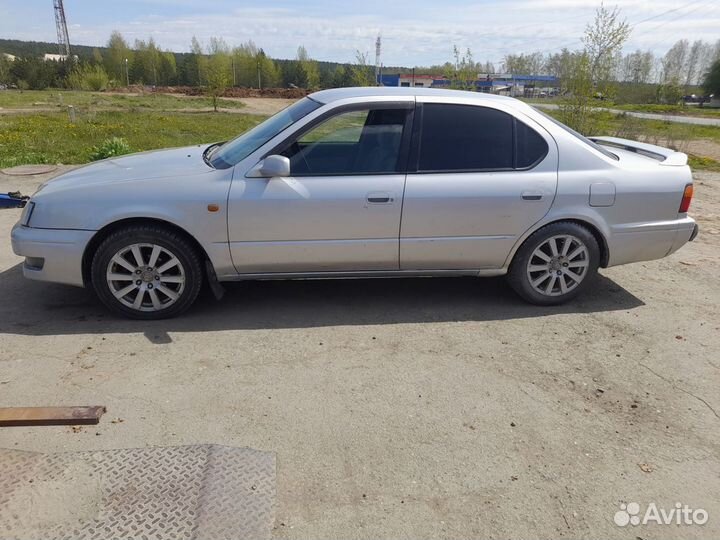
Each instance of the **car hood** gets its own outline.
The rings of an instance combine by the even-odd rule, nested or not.
[[[62,189],[128,181],[133,181],[193,175],[208,173],[214,170],[211,166],[207,165],[202,157],[207,145],[198,145],[193,146],[146,152],[111,158],[93,163],[65,173],[49,181],[41,189],[47,192]]]

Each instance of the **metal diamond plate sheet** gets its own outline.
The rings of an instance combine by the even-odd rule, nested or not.
[[[275,454],[244,448],[236,448],[213,445],[196,445],[87,452],[45,454],[0,449],[0,540],[111,540],[140,538],[150,540],[187,540],[260,539],[269,538],[274,520],[275,486]]]

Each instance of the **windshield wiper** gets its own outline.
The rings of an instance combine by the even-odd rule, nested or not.
[[[206,164],[214,168],[210,160],[214,151],[226,142],[218,142],[210,145],[204,150],[203,155],[203,159]]]

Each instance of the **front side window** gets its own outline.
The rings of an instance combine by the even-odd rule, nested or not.
[[[399,171],[399,158],[404,129],[409,109],[364,109],[344,111],[329,118],[316,125],[290,142],[281,153],[290,159],[291,165],[290,169],[293,176],[368,174],[379,173],[393,173]]]
[[[422,123],[419,149],[418,172],[427,172],[507,170],[530,168],[544,158],[548,151],[547,142],[537,132],[507,113],[492,108],[468,105],[442,104],[425,104],[423,108]]]
[[[212,166],[219,169],[224,169],[235,165],[294,123],[323,105],[309,98],[303,99],[284,109],[260,124],[236,138],[214,149],[207,159]]]

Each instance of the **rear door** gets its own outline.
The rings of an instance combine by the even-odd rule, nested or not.
[[[415,101],[403,103],[356,105],[337,108],[290,137],[271,153],[284,155],[291,160],[291,176],[286,178],[245,178],[234,180],[230,194],[229,234],[232,258],[239,273],[294,273],[350,271],[397,270],[399,266],[399,235],[402,199],[410,137],[409,129]]]
[[[411,163],[406,182],[400,240],[400,265],[403,270],[430,269],[476,269],[502,267],[515,241],[548,212],[556,192],[558,158],[556,145],[548,133],[532,120],[500,105],[482,106],[468,104],[433,102],[432,98],[418,98]]]

